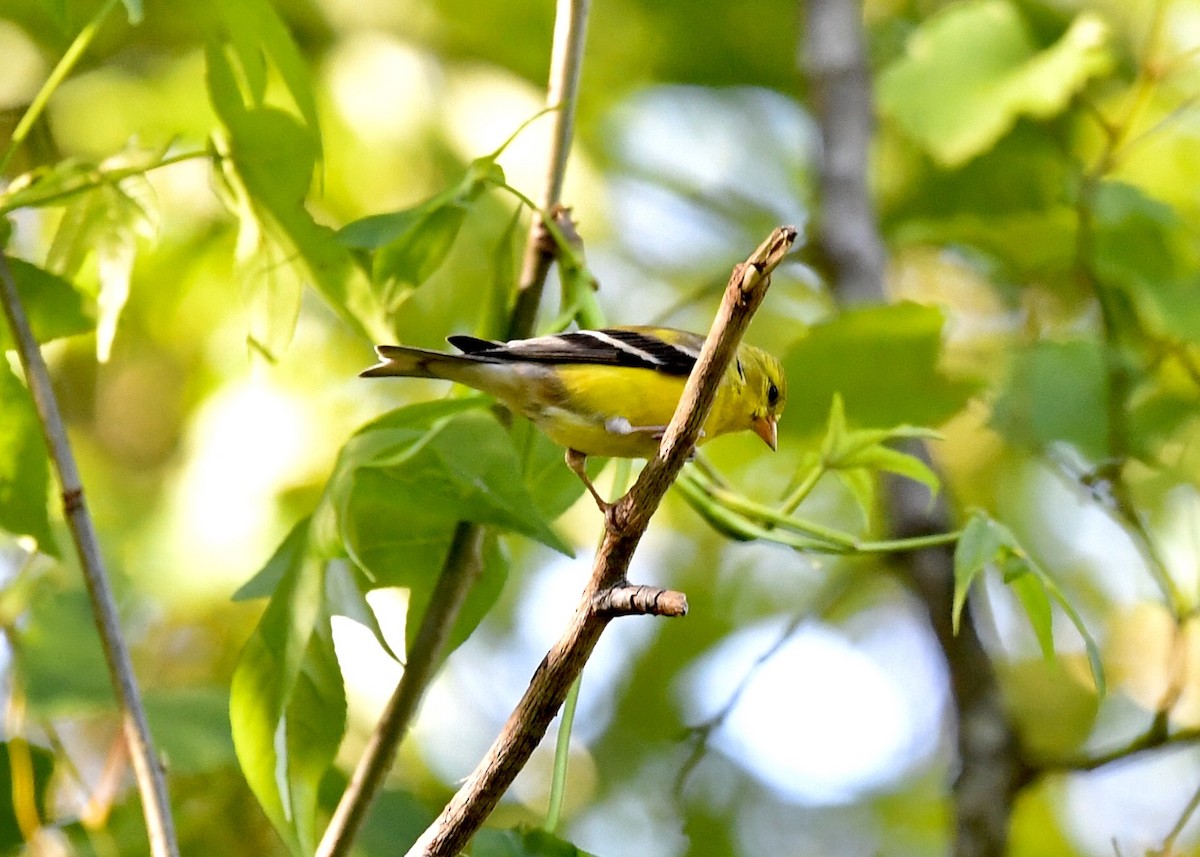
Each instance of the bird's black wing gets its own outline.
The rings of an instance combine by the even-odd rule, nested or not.
[[[588,364],[650,369],[670,375],[685,376],[691,373],[704,338],[684,331],[669,331],[673,342],[659,336],[653,328],[609,328],[600,330],[584,330],[507,342],[497,342],[469,336],[452,336],[447,340],[466,354],[506,362],[526,361],[556,364]]]

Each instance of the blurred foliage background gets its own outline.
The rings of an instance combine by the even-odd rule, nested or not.
[[[358,380],[375,340],[438,347],[448,333],[496,334],[527,222],[495,176],[464,186],[464,175],[542,107],[554,4],[524,0],[290,0],[185,4],[147,0],[140,22],[116,9],[3,168],[9,253],[53,371],[168,774],[183,854],[288,854],[321,827],[402,669],[379,642],[404,656],[407,606],[426,599],[458,515],[491,524],[485,578],[357,847],[362,856],[401,853],[475,765],[571,614],[600,524],[555,451],[460,400],[388,423],[396,456],[437,417],[462,411],[423,451],[421,478],[345,446],[357,429],[394,408],[447,397],[445,384]],[[763,504],[787,495],[821,450],[835,393],[853,429],[927,426],[953,529],[981,509],[1014,540],[977,559],[971,608],[1031,775],[1017,793],[1008,854],[1195,853],[1200,721],[1200,514],[1198,228],[1200,224],[1200,4],[1191,0],[866,0],[861,8],[878,114],[871,180],[887,250],[887,304],[841,308],[822,258],[808,247],[780,271],[748,338],[784,356],[792,395],[774,456],[753,437],[728,437],[705,451],[733,487]],[[841,556],[725,537],[675,492],[656,517],[631,577],[689,593],[687,620],[626,619],[613,624],[585,673],[560,836],[597,855],[940,855],[954,839],[957,720],[947,666],[922,605],[888,553]],[[819,137],[798,63],[802,10],[792,3],[600,0],[593,3],[567,188],[607,320],[706,330],[731,267],[779,223],[810,230],[823,216],[815,181]],[[13,352],[0,371],[0,561],[7,754],[0,755],[0,848],[39,854],[144,854],[146,841],[100,652]],[[324,597],[270,603],[336,653],[303,705],[315,738],[304,748],[313,817],[272,826],[235,755],[228,704],[242,647],[286,642],[264,630],[262,597],[305,575],[305,557],[319,559]],[[36,93],[101,2],[6,0],[0,8],[0,141],[7,141]],[[823,478],[799,510],[807,520],[867,539],[888,532],[876,461]],[[374,214],[409,209],[452,187],[463,190],[406,240],[393,221],[388,257],[331,231]],[[489,824],[498,829],[542,822],[553,740],[539,750]],[[535,197],[545,169],[544,118],[519,134],[497,159],[507,185]],[[448,479],[455,449],[509,494],[472,506]],[[1096,642],[1109,687],[1098,694],[1079,630],[1027,577],[1042,572]],[[539,330],[569,310],[549,288]],[[492,837],[478,853],[525,853]]]

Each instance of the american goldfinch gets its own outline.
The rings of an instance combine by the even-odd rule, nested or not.
[[[378,345],[379,363],[361,372],[362,377],[396,376],[447,379],[486,392],[529,420],[555,443],[566,448],[567,465],[577,473],[602,510],[608,508],[588,478],[583,466],[587,456],[646,458],[654,456],[704,342],[702,335],[668,328],[637,326],[587,330],[502,342],[460,335],[447,338],[461,353],[449,353],[404,346]],[[723,377],[697,443],[734,431],[751,429],[774,450],[777,443],[777,421],[785,406],[786,384],[781,363],[761,349],[742,344]]]

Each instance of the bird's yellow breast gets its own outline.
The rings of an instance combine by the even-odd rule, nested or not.
[[[591,455],[613,457],[649,458],[656,454],[662,433],[674,414],[687,378],[646,370],[588,365],[558,367],[556,380],[560,386],[558,400],[536,413],[525,414],[557,444]],[[735,399],[738,392],[727,375],[706,422],[699,444],[721,434],[747,427],[748,420],[738,420]]]

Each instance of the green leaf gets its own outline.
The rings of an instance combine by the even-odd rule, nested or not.
[[[286,264],[298,266],[301,278],[311,281],[340,316],[365,338],[383,338],[382,316],[368,279],[330,228],[315,223],[304,204],[320,154],[320,141],[312,121],[306,127],[289,112],[266,106],[247,105],[225,45],[211,40],[206,48],[208,90],[211,102],[229,136],[229,157],[223,162],[224,176],[240,221],[238,260],[261,265],[260,251],[270,246],[268,265]],[[266,300],[279,311],[281,324],[295,317],[297,296],[285,280],[273,279],[270,272],[252,268],[248,285],[277,288]],[[284,338],[288,330],[273,329],[264,339],[266,349]],[[285,307],[278,307],[279,299],[291,300]]]
[[[395,311],[398,303],[409,290],[420,286],[442,265],[450,251],[466,217],[467,209],[458,203],[438,207],[428,212],[397,238],[381,247],[375,253],[372,274],[373,281],[381,292],[381,300],[388,311]]]
[[[356,431],[351,442],[345,447],[339,460],[339,469],[384,463],[389,460],[387,454],[393,442],[385,433],[392,430],[411,431],[423,433],[441,421],[469,411],[485,407],[491,399],[481,395],[437,399],[413,404],[394,409],[369,422]]]
[[[285,719],[281,725],[286,735],[287,798],[291,814],[290,821],[300,845],[300,854],[307,855],[314,853],[318,838],[319,785],[334,760],[346,729],[347,704],[343,682],[336,656],[328,613],[320,618],[312,635],[294,687],[287,704]]]
[[[340,675],[333,689],[336,667],[331,646],[317,629],[327,629],[329,619],[323,608],[325,562],[309,553],[305,541],[296,536],[276,556],[288,564],[256,628],[243,649],[232,680],[230,696],[231,729],[238,760],[246,780],[271,821],[295,855],[312,853],[316,834],[315,799],[317,780],[331,761],[337,745],[330,735],[344,728],[344,696],[339,718]],[[327,714],[312,709],[330,704]]]
[[[1191,229],[1171,206],[1149,197],[1139,188],[1117,182],[1104,182],[1098,186],[1094,199],[1095,232],[1093,264],[1102,286],[1114,286],[1123,290],[1146,324],[1168,336],[1179,338],[1193,344],[1200,344],[1200,256]]]
[[[563,448],[555,444],[527,420],[523,418],[514,418],[510,432],[513,444],[521,460],[522,480],[545,520],[555,520],[574,504],[584,491],[582,481],[565,465]],[[596,476],[603,462],[588,460],[591,475]]]
[[[468,591],[447,641],[444,656],[448,655],[469,638],[483,618],[497,603],[509,575],[510,561],[498,539],[491,533],[485,533],[480,554],[480,569],[478,577]],[[409,601],[406,625],[406,644],[411,650],[430,599],[436,579],[434,574],[423,579],[412,580],[409,589]],[[444,562],[444,555],[438,569]]]
[[[85,309],[82,298],[71,282],[42,268],[19,259],[9,257],[7,261],[34,337],[40,343],[87,332],[94,327],[94,322]],[[0,350],[12,348],[13,342],[7,323],[0,322]]]
[[[392,586],[419,588],[427,583],[431,585],[442,565],[453,536],[455,519],[435,511],[427,515],[422,514],[417,501],[403,499],[396,501],[390,496],[395,484],[377,470],[365,470],[354,478],[347,496],[346,504],[339,513],[339,534],[351,558],[369,578],[373,587]]]
[[[906,302],[893,305],[865,307],[844,312],[826,323],[817,325],[785,355],[784,364],[790,383],[788,412],[780,422],[780,431],[791,436],[812,436],[825,429],[824,417],[836,392],[843,397],[848,421],[862,428],[887,428],[903,424],[937,426],[959,411],[978,387],[975,383],[946,377],[939,368],[944,318],[939,309]]]
[[[957,543],[954,558],[954,586],[952,620],[954,633],[958,633],[962,613],[970,587],[996,555],[1002,543],[992,525],[991,519],[981,513],[975,512],[963,529]]]
[[[326,580],[326,596],[330,613],[351,619],[371,631],[379,645],[388,655],[399,663],[404,663],[392,650],[384,634],[376,616],[366,599],[365,593],[369,587],[368,583],[352,564],[341,561],[331,561],[327,569]]]
[[[136,258],[138,238],[153,239],[158,232],[158,215],[153,201],[154,195],[145,176],[127,178],[119,184],[107,184],[74,200],[65,213],[51,250],[51,260],[64,235],[67,243],[80,245],[71,252],[76,262],[89,255],[94,257],[99,287],[96,298],[97,306],[96,345],[99,362],[107,362],[120,316],[128,299],[133,267]],[[81,212],[79,218],[72,215],[77,209]],[[73,276],[77,269],[65,273]]]
[[[836,459],[845,442],[845,436],[847,431],[844,401],[840,392],[835,392],[833,395],[820,457],[823,464]]]
[[[540,829],[518,828],[499,830],[485,828],[477,833],[472,840],[471,857],[594,857],[570,843]]]
[[[1013,443],[1039,449],[1058,440],[1076,445],[1085,456],[1098,460],[1108,454],[1108,386],[1104,352],[1100,344],[1089,339],[1067,342],[1039,342],[1018,354],[1004,388],[994,407],[991,424]]]
[[[28,391],[9,369],[6,363],[0,362],[0,527],[14,535],[31,537],[43,553],[58,555],[56,543],[50,527],[48,508],[49,484],[49,461],[38,418]]]
[[[464,520],[496,525],[526,535],[570,556],[570,549],[545,522],[524,485],[516,477],[522,467],[507,433],[489,413],[463,413],[418,437],[401,435],[395,444],[376,451],[370,469],[360,466],[354,476],[354,484],[345,504],[340,506],[352,553],[361,562],[363,540],[387,543],[414,533],[429,532],[431,523]],[[376,576],[384,571],[366,566]],[[404,521],[406,526],[398,528],[395,521]]]
[[[1019,599],[1037,639],[1044,658],[1048,662],[1053,662],[1055,655],[1053,636],[1053,621],[1051,603],[1045,587],[1039,577],[1033,573],[1028,563],[1023,557],[1012,555],[1002,560],[1004,581]]]
[[[308,536],[311,523],[311,515],[300,521],[292,528],[263,568],[233,594],[232,600],[236,602],[268,597],[273,593],[290,570],[301,562],[303,554],[308,548]]]
[[[871,471],[859,468],[841,469],[835,471],[838,478],[847,489],[862,513],[865,524],[869,527],[873,520],[876,509],[876,493],[877,481]]]
[[[515,244],[523,210],[518,206],[501,236],[492,255],[493,274],[490,290],[477,329],[480,336],[488,339],[504,337],[508,326],[511,305],[515,297],[517,273],[516,269],[517,261]]]
[[[1097,692],[1101,698],[1106,694],[1106,681],[1098,646],[1082,619],[1050,574],[1026,552],[1010,529],[980,511],[975,511],[965,527],[957,544],[954,564],[955,584],[952,620],[956,634],[969,586],[991,564],[1003,573],[1005,583],[1013,588],[1025,611],[1047,659],[1053,655],[1052,618],[1049,602],[1057,603],[1082,637]]]
[[[884,471],[894,473],[916,481],[926,486],[935,498],[940,488],[940,481],[937,475],[920,459],[912,455],[880,445],[875,444],[849,454],[838,463],[837,469],[864,468],[873,471]]]
[[[274,65],[311,137],[316,141],[318,153],[320,135],[317,109],[306,60],[273,5],[267,0],[218,0],[215,6],[222,24],[240,62],[240,68],[249,86],[251,106],[262,107],[266,91],[267,60]]]
[[[486,189],[504,185],[504,173],[491,157],[477,159],[471,164],[458,183],[412,207],[392,212],[371,215],[346,225],[337,233],[339,241],[349,248],[368,250],[376,250],[400,240],[432,215],[445,208],[468,208]]]
[[[274,241],[264,240],[239,260],[236,270],[247,304],[247,340],[252,348],[270,361],[275,362],[291,342],[299,319],[303,296],[304,272],[294,261],[286,247]]]
[[[1090,79],[1108,72],[1112,64],[1107,23],[1096,13],[1082,12],[1055,44],[1040,51],[1016,4],[1010,0],[968,0],[950,5],[924,22],[910,37],[905,55],[881,74],[877,89],[880,108],[945,167],[961,164],[992,147],[1022,115],[1043,119],[1060,114]]]
[[[474,161],[457,184],[408,209],[370,216],[346,225],[338,234],[338,239],[347,247],[359,250],[373,250],[372,277],[381,301],[388,311],[394,313],[415,287],[420,286],[441,267],[453,246],[472,203],[488,188],[505,184],[503,172],[494,161],[496,154]]]

